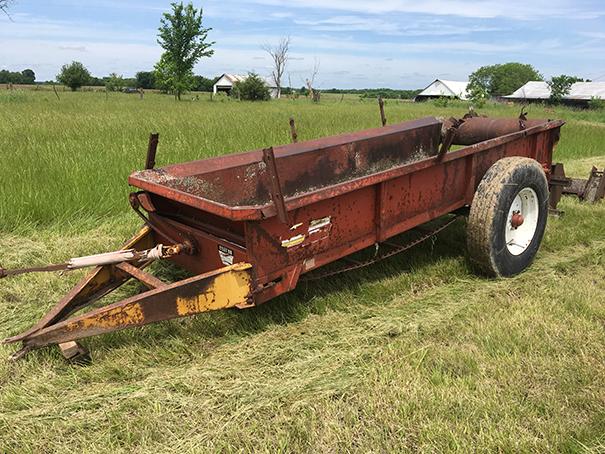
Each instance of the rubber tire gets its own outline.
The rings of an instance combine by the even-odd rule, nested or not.
[[[494,277],[509,277],[522,272],[533,262],[542,240],[546,226],[548,215],[548,202],[549,192],[547,179],[541,165],[533,159],[521,157],[510,157],[501,159],[492,165],[484,176],[477,189],[470,210],[467,226],[467,242],[469,257],[473,265],[482,273]],[[537,195],[539,210],[536,231],[528,248],[519,255],[512,255],[506,246],[505,231],[509,210],[517,194],[526,187],[532,188]]]

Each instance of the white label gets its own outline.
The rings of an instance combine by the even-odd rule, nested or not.
[[[233,265],[234,259],[234,251],[224,246],[219,244],[218,246],[218,250],[221,262],[225,265]]]

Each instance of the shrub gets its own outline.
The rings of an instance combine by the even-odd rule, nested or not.
[[[449,100],[447,97],[438,97],[440,98],[435,98],[433,101],[433,105],[437,107],[447,107]]]
[[[266,101],[270,99],[270,91],[265,82],[261,79],[259,75],[254,73],[249,73],[248,77],[243,81],[239,81],[234,84],[232,91],[232,95],[242,100],[255,101]]]
[[[226,102],[230,100],[230,98],[227,94],[226,92],[220,91],[212,95],[212,101],[222,102]]]
[[[485,104],[489,95],[487,90],[483,86],[479,85],[472,85],[469,90],[469,99],[470,103],[473,107],[480,108],[484,107]]]
[[[57,76],[57,80],[64,85],[69,87],[72,91],[76,91],[79,88],[85,85],[90,81],[91,77],[90,73],[82,63],[75,61],[70,64],[63,65],[60,72]]]
[[[564,97],[570,93],[572,85],[577,82],[583,81],[583,79],[573,76],[563,75],[551,77],[551,80],[547,82],[551,91],[549,102],[551,104],[559,104],[563,101]]]
[[[605,109],[605,100],[599,97],[591,97],[591,99],[589,102],[589,108],[594,109]]]
[[[124,88],[125,82],[122,76],[115,73],[111,73],[105,82],[105,86],[108,91],[120,91]]]

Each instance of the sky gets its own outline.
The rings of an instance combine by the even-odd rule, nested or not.
[[[321,88],[372,88],[385,87],[403,89],[423,88],[435,79],[466,80],[471,72],[483,65],[516,61],[532,64],[547,78],[559,74],[568,74],[605,82],[605,0],[377,0],[205,0],[194,2],[195,7],[203,7],[204,25],[212,28],[208,38],[214,42],[214,56],[201,60],[195,67],[196,74],[212,77],[225,73],[244,74],[253,71],[267,77],[271,70],[270,60],[260,46],[276,44],[283,36],[291,37],[291,56],[286,73],[294,87],[302,86],[317,62],[320,68],[315,84]],[[13,0],[10,9],[11,17],[0,16],[0,69],[20,70],[31,67],[39,80],[53,80],[62,64],[75,60],[83,62],[96,77],[114,72],[131,78],[137,71],[151,70],[163,51],[157,43],[157,30],[162,13],[170,9],[170,1],[66,0]]]

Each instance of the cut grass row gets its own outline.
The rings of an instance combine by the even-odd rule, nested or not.
[[[7,451],[46,452],[151,452],[250,451],[337,452],[351,450],[378,452],[410,450],[503,452],[598,451],[605,446],[605,349],[603,293],[605,289],[605,207],[591,208],[566,198],[566,218],[552,221],[536,265],[515,279],[492,281],[473,276],[464,259],[464,223],[441,235],[432,247],[425,246],[371,268],[305,287],[252,311],[224,311],[90,339],[94,362],[86,368],[66,366],[55,350],[39,351],[17,364],[0,363],[0,446]],[[8,281],[0,291],[2,318],[0,333],[6,335],[24,328],[45,309],[36,303],[60,296],[70,285],[64,278],[53,276],[46,280],[37,277]],[[63,238],[56,232],[26,243],[25,248],[52,260],[63,251],[78,253],[81,238]],[[92,243],[110,241],[117,225],[110,223],[94,229]],[[57,250],[39,253],[51,241],[57,241]],[[14,242],[3,236],[0,244],[4,249]],[[12,348],[0,347],[0,354],[5,357]]]

